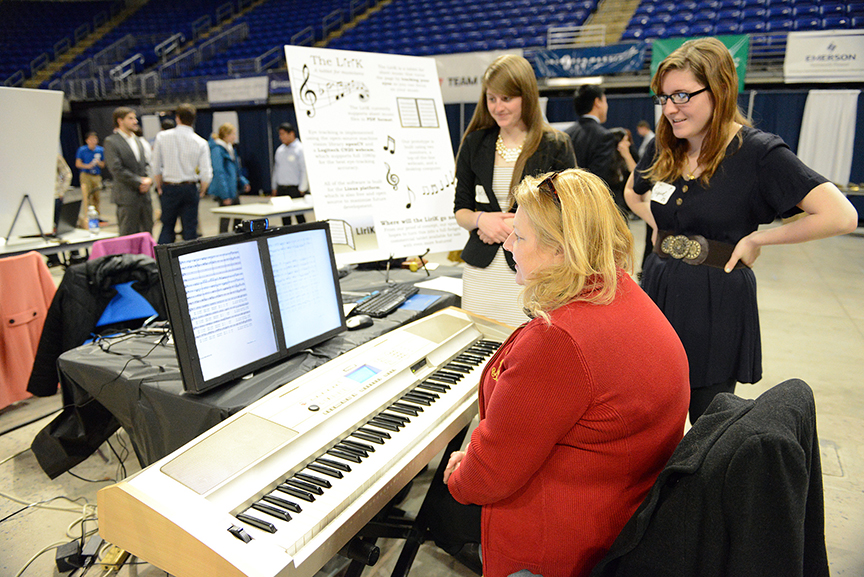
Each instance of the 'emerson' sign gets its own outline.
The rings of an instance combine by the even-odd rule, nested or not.
[[[864,30],[852,30],[841,32],[835,31],[792,32],[788,36],[784,63],[784,78],[786,82],[864,82]]]

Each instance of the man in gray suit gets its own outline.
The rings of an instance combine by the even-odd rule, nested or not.
[[[115,132],[104,140],[105,161],[113,177],[112,201],[116,204],[119,234],[121,236],[142,232],[152,233],[153,221],[153,212],[150,191],[152,180],[147,174],[148,163],[140,140],[135,133],[138,127],[138,120],[135,111],[127,107],[118,107],[113,113]]]

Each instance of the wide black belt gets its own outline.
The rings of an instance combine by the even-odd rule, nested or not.
[[[704,265],[724,269],[734,250],[735,246],[724,242],[710,240],[700,235],[686,235],[660,230],[658,234],[657,241],[654,246],[654,251],[662,258],[675,258],[691,265]],[[740,260],[735,265],[735,269],[748,267]]]

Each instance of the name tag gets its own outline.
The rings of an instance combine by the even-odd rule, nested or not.
[[[475,185],[475,201],[479,203],[488,204],[490,203],[489,199],[484,187],[481,185]]]
[[[657,182],[653,187],[651,193],[651,201],[665,205],[671,196],[675,192],[675,188],[673,185],[663,182]]]

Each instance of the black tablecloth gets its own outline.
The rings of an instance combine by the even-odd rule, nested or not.
[[[371,327],[343,333],[249,377],[197,394],[184,392],[174,346],[165,342],[161,335],[153,333],[126,335],[79,347],[63,354],[58,362],[64,405],[64,412],[37,435],[32,447],[43,470],[53,479],[87,458],[122,425],[129,435],[141,466],[145,467],[175,450],[213,426],[279,387],[347,351],[404,324],[441,309],[461,304],[459,297],[450,293],[421,289],[419,294],[433,294],[441,297],[423,311],[399,309],[382,319],[376,319]],[[428,278],[424,271],[413,273],[403,269],[388,271],[356,270],[339,280],[343,292],[365,292],[386,286],[386,282],[420,282]],[[455,267],[439,267],[432,276],[460,276],[461,270]]]

